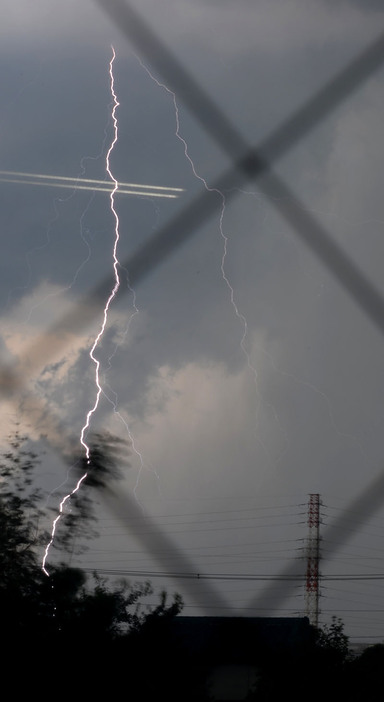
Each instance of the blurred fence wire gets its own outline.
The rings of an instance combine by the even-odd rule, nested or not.
[[[366,82],[384,63],[384,34],[364,50],[293,114],[286,119],[256,147],[246,143],[242,136],[211,98],[126,0],[93,0],[118,28],[139,54],[162,79],[209,135],[231,160],[232,165],[208,190],[204,189],[173,218],[158,231],[122,265],[129,271],[130,284],[134,287],[198,231],[199,227],[222,207],[221,191],[228,201],[245,182],[259,180],[266,196],[289,224],[293,233],[312,251],[349,296],[380,332],[384,333],[384,297],[313,215],[309,213],[289,186],[273,172],[273,166],[325,118]],[[16,399],[28,380],[19,370],[27,359],[29,372],[48,359],[58,347],[64,345],[62,330],[84,329],[100,312],[100,303],[109,293],[113,281],[111,276],[104,279],[23,353],[18,369],[3,367],[0,378],[3,395]],[[384,470],[344,511],[324,535],[331,540],[338,540],[338,546],[347,539],[343,527],[350,514],[358,509],[365,520],[384,505]],[[194,565],[156,525],[152,524],[153,530],[144,540],[139,529],[136,536],[148,552],[160,562],[165,548],[173,554],[181,572],[196,572]],[[250,608],[278,610],[286,596],[280,581],[269,583],[250,603]],[[107,489],[107,501],[118,516],[122,513],[134,515],[131,528],[142,521],[133,497],[118,495]],[[303,584],[305,563],[293,561],[281,573],[282,578],[296,576]],[[207,594],[213,595],[205,587],[193,597],[203,609]],[[216,592],[218,606],[228,609],[220,593]]]

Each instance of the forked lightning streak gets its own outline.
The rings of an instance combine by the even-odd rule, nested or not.
[[[116,56],[114,48],[112,46],[112,57],[109,65],[110,87],[113,100],[112,116],[113,126],[113,137],[109,148],[106,155],[106,171],[113,185],[110,195],[110,207],[115,221],[114,234],[113,257],[114,281],[114,285],[105,305],[100,330],[95,339],[89,354],[90,357],[95,366],[95,382],[97,390],[96,397],[93,407],[89,410],[86,416],[86,420],[80,434],[80,442],[85,451],[86,463],[88,467],[91,461],[90,454],[90,447],[86,441],[86,434],[91,422],[92,417],[97,409],[102,391],[102,387],[100,383],[100,361],[98,361],[94,354],[104,333],[108,318],[108,314],[111,304],[117,293],[120,286],[120,280],[118,270],[119,263],[117,255],[117,248],[120,237],[119,232],[119,220],[118,215],[115,209],[115,194],[118,189],[118,182],[113,175],[110,166],[110,158],[113,150],[118,139],[118,123],[116,115],[116,111],[119,105],[114,88],[114,83],[113,64]],[[66,503],[79,489],[88,474],[86,470],[78,481],[74,489],[64,497],[59,506],[59,513],[53,522],[50,541],[46,547],[42,563],[42,570],[49,577],[49,573],[46,567],[46,563],[50,548],[54,540],[57,525],[63,513],[64,507]]]
[[[231,304],[235,314],[242,326],[243,331],[240,343],[240,347],[245,357],[248,369],[252,373],[255,383],[257,395],[261,402],[262,398],[258,386],[258,374],[256,369],[252,363],[251,358],[246,346],[246,341],[248,334],[248,324],[245,315],[240,311],[235,298],[235,292],[226,272],[226,261],[228,250],[228,238],[225,233],[223,224],[226,208],[226,200],[225,193],[215,187],[210,187],[204,177],[197,172],[195,164],[189,153],[187,141],[180,135],[180,130],[179,109],[175,93],[166,85],[158,80],[141,60],[138,56],[135,56],[142,67],[147,73],[153,82],[166,91],[171,97],[173,101],[176,124],[176,128],[175,135],[183,145],[184,150],[184,154],[191,167],[194,177],[200,181],[208,192],[219,194],[222,203],[219,221],[219,229],[220,235],[223,241],[223,251],[221,259],[221,272],[223,280],[229,291]],[[272,459],[263,441],[258,436],[258,441],[264,453],[269,464],[277,464]],[[285,431],[281,426],[275,408],[271,405],[276,421],[279,423],[281,430],[285,436],[286,444],[288,443]],[[241,190],[240,193],[248,194]]]

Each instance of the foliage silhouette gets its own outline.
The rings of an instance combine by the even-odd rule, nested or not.
[[[181,597],[176,594],[169,602],[165,592],[161,593],[158,606],[147,608],[146,602],[153,593],[150,583],[109,582],[95,574],[90,578],[79,568],[70,567],[62,561],[72,551],[74,534],[80,539],[92,535],[95,518],[95,495],[120,475],[119,466],[129,457],[129,446],[109,434],[92,436],[90,463],[78,458],[77,467],[79,477],[87,473],[70,513],[70,519],[63,518],[62,535],[57,544],[57,552],[62,555],[50,568],[48,577],[42,572],[40,554],[48,536],[41,527],[43,494],[35,485],[35,472],[39,459],[30,442],[16,430],[7,447],[0,456],[0,608],[2,661],[5,674],[17,667],[18,674],[13,676],[12,691],[13,696],[41,691],[56,691],[59,682],[78,698],[120,695],[123,688],[134,701],[165,698],[170,702],[182,699],[186,702],[204,702],[210,699],[208,684],[211,661],[196,664],[183,641],[176,642],[172,622],[182,608]],[[352,702],[362,699],[379,700],[382,694],[380,686],[384,661],[384,645],[370,647],[358,657],[352,658],[342,620],[334,616],[331,624],[313,632],[312,641],[283,651],[278,646],[268,651],[253,644],[254,663],[259,672],[255,691],[249,693],[248,700],[279,700],[289,692],[298,701],[307,700],[310,689],[312,701],[348,699]]]
[[[110,482],[121,479],[123,474],[122,466],[129,466],[130,446],[128,442],[104,430],[104,432],[92,433],[87,440],[90,447],[89,462],[85,456],[83,447],[81,452],[72,463],[71,469],[77,481],[82,479],[81,488],[70,497],[70,509],[64,512],[55,535],[53,547],[65,552],[83,552],[86,548],[85,542],[97,536],[97,519],[95,506],[97,502],[97,492]]]
[[[342,665],[349,659],[349,639],[344,632],[344,624],[341,618],[336,616],[332,616],[331,624],[322,626],[324,627],[318,629],[317,638],[317,644],[323,652],[326,652],[333,660],[334,665]]]
[[[146,607],[145,602],[153,592],[150,583],[131,584],[126,581],[111,583],[94,574],[90,579],[82,569],[69,567],[61,561],[50,567],[48,578],[41,569],[41,546],[47,542],[48,535],[40,526],[43,515],[41,490],[35,488],[34,471],[39,462],[38,456],[31,450],[29,441],[16,430],[7,448],[0,456],[0,608],[2,659],[4,670],[16,663],[23,674],[14,679],[14,694],[29,692],[41,684],[52,685],[68,673],[68,665],[73,665],[68,678],[76,677],[78,694],[111,690],[111,666],[115,671],[114,676],[120,683],[132,637],[137,636],[147,621],[176,616],[183,606],[178,594],[168,603],[165,593],[161,593],[159,604],[155,607]],[[127,445],[108,434],[104,440],[101,434],[95,437],[83,493],[71,511],[72,518],[65,524],[66,528],[84,536],[95,517],[90,490],[103,484],[112,477],[118,477],[117,462],[122,451],[127,456]],[[63,557],[71,542],[71,537],[66,536],[59,541]],[[120,669],[114,669],[119,659]],[[79,471],[85,467],[79,463]]]

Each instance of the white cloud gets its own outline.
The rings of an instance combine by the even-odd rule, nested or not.
[[[78,328],[61,330],[54,327],[55,322],[65,319],[69,310],[78,310],[78,304],[72,298],[70,292],[52,284],[42,283],[19,300],[2,319],[3,353],[3,369],[2,386],[5,397],[2,409],[3,420],[7,415],[12,423],[16,412],[32,439],[37,439],[41,434],[47,435],[50,442],[59,446],[69,438],[60,434],[59,423],[63,424],[70,433],[77,430],[74,408],[83,419],[89,408],[87,404],[88,393],[92,393],[92,402],[95,394],[94,374],[95,366],[88,357],[89,350],[100,328],[101,320],[100,316],[80,333]],[[116,325],[119,333],[119,322],[127,323],[111,310],[107,326]],[[85,353],[88,360],[84,369],[82,358]],[[124,333],[116,342],[125,342]]]
[[[161,368],[157,377],[152,380],[149,391],[149,404],[154,410],[148,415],[146,423],[133,422],[132,428],[139,444],[145,447],[145,456],[159,473],[160,485],[168,495],[191,490],[193,494],[213,493],[218,485],[242,492],[248,488],[243,486],[252,483],[252,489],[260,489],[265,481],[273,478],[285,438],[278,423],[269,423],[274,409],[264,400],[252,373],[245,363],[241,370],[230,373],[225,364],[201,363],[188,363],[176,371],[168,367]]]

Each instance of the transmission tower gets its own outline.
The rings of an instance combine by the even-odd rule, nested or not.
[[[316,627],[318,626],[319,610],[319,572],[320,550],[320,494],[310,494],[308,504],[308,533],[306,554],[307,556],[306,581],[306,613],[311,624]]]

